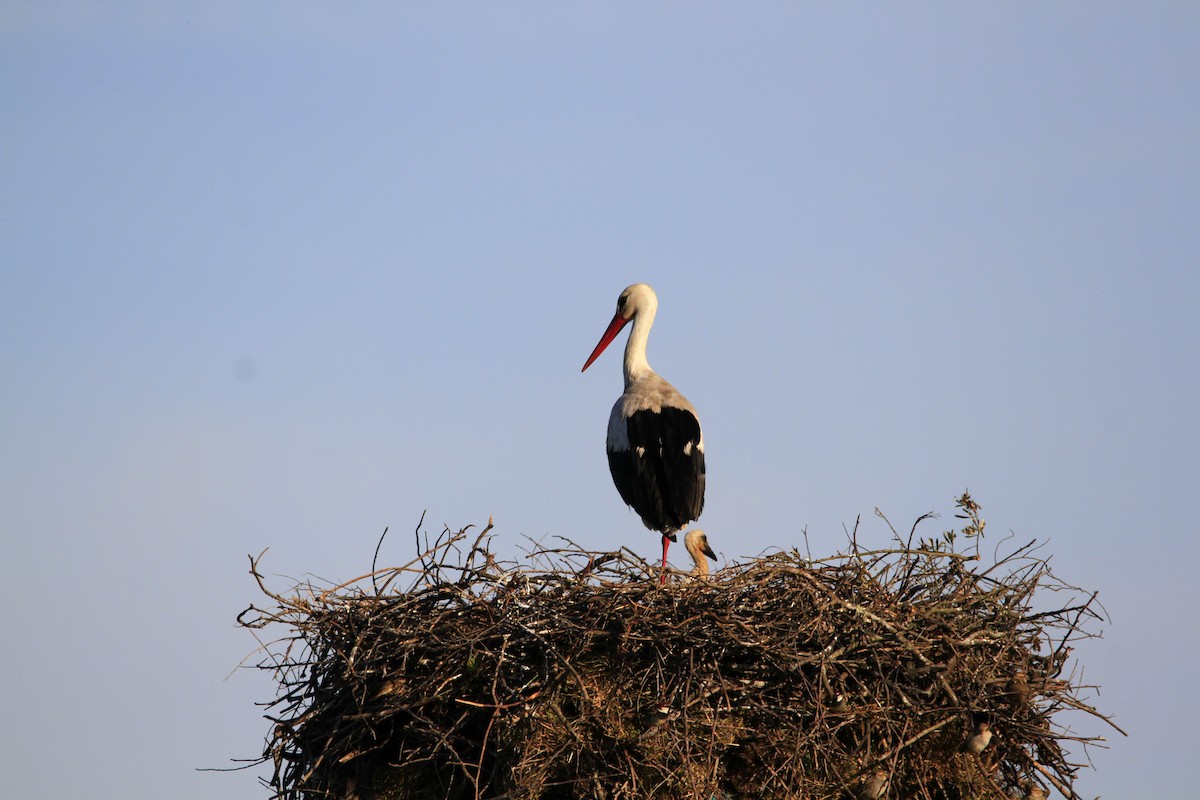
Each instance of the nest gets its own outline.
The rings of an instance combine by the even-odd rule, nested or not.
[[[270,784],[276,798],[599,800],[605,798],[988,798],[1035,797],[1047,786],[1070,798],[1081,765],[1070,754],[1105,740],[1074,732],[1063,718],[1111,722],[1084,699],[1091,691],[1067,668],[1073,640],[1094,636],[1086,626],[1104,618],[1095,597],[1057,580],[1034,542],[983,563],[979,548],[984,522],[967,494],[958,499],[964,527],[924,541],[895,534],[895,549],[863,551],[853,538],[848,552],[817,561],[791,550],[728,566],[710,578],[656,583],[656,568],[629,551],[594,553],[572,545],[535,549],[520,563],[497,560],[489,549],[493,529],[416,533],[421,556],[403,567],[376,570],[352,582],[321,590],[307,583],[284,595],[270,592],[252,558],[252,572],[273,607],[247,609],[238,619],[247,628],[286,631],[265,645],[258,667],[272,672],[280,692],[266,707],[273,726],[261,760],[275,765]]]

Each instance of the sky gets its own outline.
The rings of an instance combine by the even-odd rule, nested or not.
[[[927,536],[953,526],[954,498],[969,487],[988,521],[986,548],[1038,539],[1059,578],[1098,594],[1111,619],[1075,650],[1076,666],[1129,738],[1086,721],[1083,730],[1110,738],[1076,786],[1085,797],[1186,798],[1196,782],[1177,737],[1190,735],[1200,617],[1192,592],[1199,549],[1191,507],[1199,485],[1200,6],[1189,3],[232,3],[14,3],[0,6],[0,572],[9,599],[0,618],[0,762],[11,797],[264,798],[263,769],[209,773],[260,753],[275,687],[264,673],[238,668],[257,645],[234,617],[259,597],[246,558],[257,553],[273,588],[362,575],[386,526],[380,564],[407,562],[422,513],[427,532],[493,522],[501,554],[561,535],[598,551],[625,545],[653,560],[659,542],[618,499],[602,449],[609,409],[621,390],[619,346],[579,374],[626,284],[648,281],[660,296],[649,361],[695,403],[704,426],[709,479],[703,525],[723,562],[799,545],[819,556],[839,551],[860,516],[859,544],[887,546],[890,535],[876,508],[901,530],[928,511]]]

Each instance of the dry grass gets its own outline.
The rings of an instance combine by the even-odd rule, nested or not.
[[[914,542],[917,526],[891,550],[865,551],[852,540],[849,552],[814,561],[793,550],[726,567],[707,582],[681,580],[659,588],[653,567],[629,551],[591,553],[572,545],[533,551],[522,563],[498,562],[489,551],[491,526],[478,533],[446,530],[432,541],[418,530],[419,558],[402,567],[377,570],[352,582],[323,590],[305,583],[282,595],[267,590],[254,558],[251,569],[271,606],[243,611],[241,625],[275,632],[258,667],[273,672],[280,695],[267,705],[272,726],[263,756],[276,767],[271,784],[276,798],[522,798],[548,800],[619,798],[1010,798],[1038,782],[1068,797],[1081,764],[1071,764],[1065,745],[1080,753],[1103,738],[1071,732],[1061,720],[1111,722],[1090,706],[1068,667],[1073,640],[1094,635],[1086,626],[1103,620],[1094,597],[1058,580],[1033,542],[984,564],[979,552],[984,523],[967,494],[959,499],[963,528]],[[983,753],[961,752],[966,739],[985,721],[997,733]]]

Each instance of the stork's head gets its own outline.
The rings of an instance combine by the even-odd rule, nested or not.
[[[632,319],[637,313],[653,313],[657,308],[658,302],[656,293],[647,283],[635,283],[624,289],[618,298],[617,305],[617,315],[627,320]]]
[[[658,302],[656,294],[648,284],[636,283],[626,288],[619,296],[615,315],[594,350],[585,363],[581,371],[586,370],[613,340],[624,326],[636,317],[652,321],[657,309]]]
[[[708,542],[707,537],[704,531],[699,529],[692,529],[685,534],[685,547],[698,564],[701,560],[701,555],[706,556],[715,561],[717,559]]]

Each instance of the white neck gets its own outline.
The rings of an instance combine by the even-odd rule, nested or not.
[[[654,372],[648,363],[646,354],[649,332],[653,324],[656,310],[653,306],[646,306],[638,309],[632,321],[632,326],[625,349],[624,358],[624,381],[626,390],[638,379]]]

